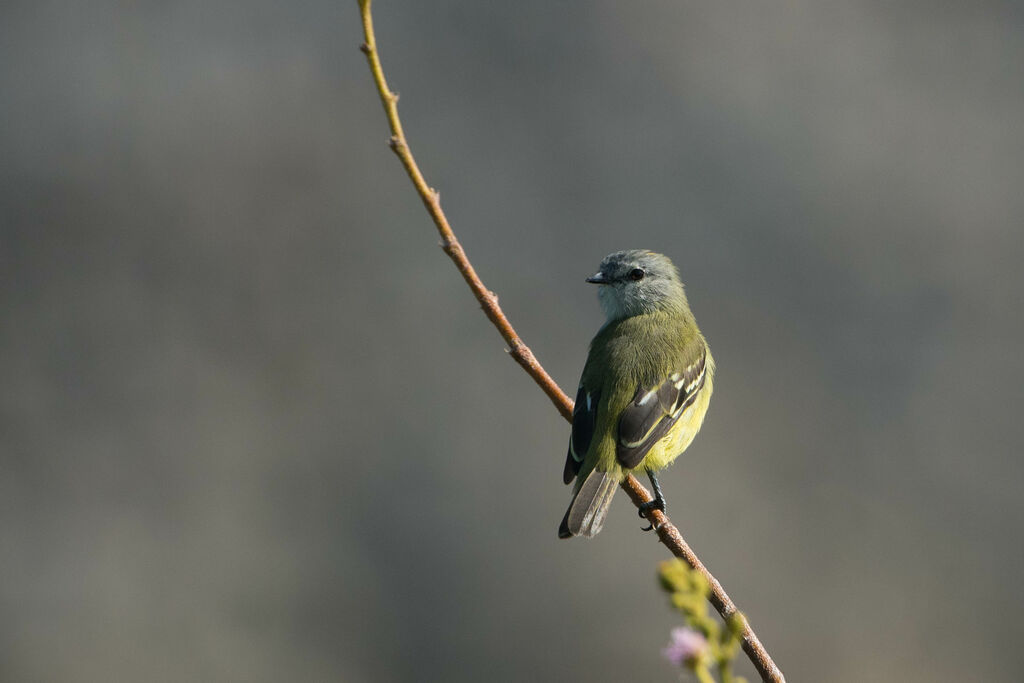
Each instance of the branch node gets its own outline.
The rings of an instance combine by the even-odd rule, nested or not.
[[[389,146],[393,151],[398,152],[402,148],[406,146],[404,142],[399,136],[393,135],[389,140]]]
[[[367,55],[371,55],[372,48],[364,41],[359,47],[360,51]]]
[[[512,340],[510,343],[510,347],[509,353],[515,357],[520,359],[527,360],[530,354],[529,350],[522,341],[517,338]]]
[[[485,312],[492,311],[500,311],[500,307],[498,303],[498,296],[493,292],[489,290],[485,290],[479,297],[481,307]],[[510,338],[506,338],[506,342],[508,342],[514,351],[517,344],[517,340],[514,335]]]

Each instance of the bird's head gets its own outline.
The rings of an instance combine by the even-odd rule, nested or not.
[[[587,282],[599,285],[598,295],[603,310],[610,321],[655,311],[681,307],[686,308],[686,298],[677,270],[669,258],[661,254],[645,250],[629,250],[611,253],[603,259],[596,274],[588,278]]]

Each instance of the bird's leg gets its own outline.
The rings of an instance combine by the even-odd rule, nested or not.
[[[654,509],[664,512],[666,509],[666,502],[661,490],[658,480],[654,471],[649,470],[648,475],[654,491],[654,500],[641,504],[638,508],[638,513],[641,518],[647,519],[647,513]],[[649,531],[653,529],[653,524],[651,524],[641,530],[645,531]]]

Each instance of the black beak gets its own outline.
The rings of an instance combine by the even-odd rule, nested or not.
[[[593,276],[586,278],[586,282],[600,285],[604,284],[608,284],[610,281],[604,274],[603,272],[598,272]]]

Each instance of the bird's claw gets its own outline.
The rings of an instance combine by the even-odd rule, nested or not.
[[[648,519],[647,513],[654,509],[664,512],[666,508],[665,501],[662,497],[654,500],[646,502],[638,506],[638,515],[643,519]],[[641,530],[646,532],[654,529],[653,522],[646,527],[643,527]]]

